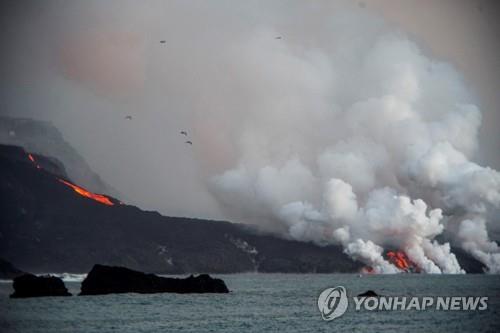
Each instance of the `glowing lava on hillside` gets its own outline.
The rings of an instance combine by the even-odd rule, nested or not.
[[[109,198],[103,195],[93,193],[87,190],[82,187],[78,186],[60,178],[57,178],[60,182],[70,187],[77,193],[82,196],[92,199],[98,202],[109,206],[113,206],[114,204]],[[37,169],[41,169],[41,168],[32,154],[28,153],[28,159],[35,165]]]
[[[70,187],[77,193],[83,196],[94,200],[103,204],[111,206],[115,204],[107,197],[103,195],[93,193],[79,186],[73,184],[69,182],[62,179],[58,178],[59,181],[64,184]]]
[[[28,154],[28,156],[29,160],[35,164],[37,169],[40,169],[41,168],[39,164],[36,161],[33,155],[32,154]]]

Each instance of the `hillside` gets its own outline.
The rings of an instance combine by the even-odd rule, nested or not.
[[[56,159],[63,164],[70,178],[81,185],[98,192],[114,193],[114,190],[101,179],[89,166],[80,154],[67,142],[64,139],[58,128],[47,122],[30,119],[0,116],[0,144],[14,145],[23,147],[32,153],[48,156]]]
[[[36,154],[30,154],[20,147],[0,145],[0,190],[2,218],[0,225],[0,256],[26,272],[86,272],[96,263],[124,266],[139,270],[160,273],[210,272],[227,273],[252,271],[267,272],[353,272],[359,270],[360,264],[352,261],[336,246],[321,247],[314,244],[283,239],[272,235],[260,234],[250,227],[227,222],[163,216],[156,212],[143,211],[137,207],[124,204],[114,198],[85,191],[67,177],[63,164],[55,159]]]

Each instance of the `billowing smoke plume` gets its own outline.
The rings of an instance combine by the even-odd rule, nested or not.
[[[256,98],[243,107],[248,110],[245,121],[237,124],[236,147],[240,157],[234,167],[212,178],[213,193],[227,207],[245,218],[266,224],[275,223],[274,228],[285,232],[295,239],[342,244],[348,255],[369,265],[377,272],[393,272],[398,270],[383,258],[383,248],[400,249],[423,271],[431,273],[464,273],[447,243],[440,243],[434,238],[443,233],[447,224],[458,224],[457,240],[465,249],[486,265],[491,272],[499,272],[499,247],[488,239],[485,219],[500,207],[500,173],[470,161],[477,147],[477,136],[482,114],[469,99],[459,76],[449,65],[427,58],[417,46],[402,35],[381,31],[353,41],[349,31],[353,27],[346,23],[338,25],[328,41],[334,46],[327,50],[305,49],[291,43],[269,46],[268,34],[259,34],[246,45],[250,54],[254,50],[269,50],[261,59],[252,55],[241,60],[244,67],[247,61],[257,62],[256,69],[264,85],[256,93],[273,94],[273,99]],[[277,80],[285,80],[279,84],[265,85]]]
[[[475,163],[482,115],[455,67],[435,59],[394,26],[382,22],[369,3],[362,7],[351,1],[139,1],[36,2],[23,0],[4,4],[0,40],[4,46],[1,90],[2,110],[11,115],[51,120],[105,181],[118,190],[124,201],[167,214],[229,219],[233,221],[250,223],[298,240],[341,244],[348,255],[380,272],[394,273],[399,270],[384,258],[384,250],[401,249],[423,272],[463,273],[448,242],[467,250],[493,272],[500,272],[499,248],[487,231],[497,230],[500,195],[500,173]],[[378,8],[394,14],[393,0]],[[471,19],[465,3],[460,2],[465,20]],[[194,145],[185,145],[184,129]],[[493,120],[498,117],[490,112],[485,114]],[[423,7],[415,0],[415,9]]]

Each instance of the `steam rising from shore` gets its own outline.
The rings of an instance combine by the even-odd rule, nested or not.
[[[488,239],[487,217],[500,207],[500,172],[478,165],[470,160],[476,150],[481,114],[477,106],[470,101],[458,74],[449,65],[427,58],[417,46],[402,35],[385,32],[372,35],[356,35],[357,45],[342,44],[342,37],[349,36],[355,27],[348,24],[339,27],[329,40],[329,44],[345,46],[328,50],[303,49],[297,50],[293,44],[270,46],[265,38],[259,35],[246,46],[250,52],[258,52],[261,56],[242,60],[242,67],[249,65],[245,60],[256,62],[261,82],[273,82],[273,86],[266,86],[265,97],[249,104],[245,121],[235,123],[238,160],[233,167],[213,177],[212,188],[214,194],[223,205],[241,216],[286,233],[294,239],[341,244],[348,255],[369,265],[377,272],[394,272],[398,269],[383,258],[383,248],[400,249],[426,273],[464,273],[447,243],[441,243],[434,239],[450,224],[450,237],[494,272],[500,272],[498,245]]]

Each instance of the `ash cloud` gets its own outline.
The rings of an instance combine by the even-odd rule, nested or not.
[[[500,272],[499,248],[490,235],[497,232],[500,197],[500,173],[476,162],[478,155],[489,156],[493,153],[482,150],[478,140],[483,116],[479,103],[456,68],[442,59],[437,59],[395,25],[388,24],[372,10],[370,1],[363,9],[350,2],[168,2],[48,2],[43,5],[24,1],[3,4],[7,28],[0,37],[8,47],[2,61],[5,80],[1,84],[1,97],[7,114],[51,120],[106,181],[133,203],[168,214],[220,218],[249,223],[298,240],[341,244],[347,254],[385,274],[399,271],[382,257],[384,249],[402,249],[422,270],[432,273],[463,273],[448,243],[459,245],[485,264],[490,272]],[[180,130],[187,130],[194,146],[185,145]],[[444,234],[446,243],[434,238]],[[487,119],[496,119],[488,112]],[[123,120],[132,114],[132,121]]]

